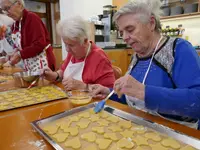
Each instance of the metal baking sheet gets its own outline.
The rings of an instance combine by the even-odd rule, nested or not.
[[[117,116],[126,120],[129,120],[139,125],[144,125],[142,126],[147,127],[156,131],[162,134],[162,133],[177,140],[186,144],[192,146],[197,149],[200,149],[200,140],[197,139],[178,132],[172,129],[157,123],[147,120],[144,119],[128,113],[115,108],[107,105],[105,105],[104,110],[109,113],[113,115]],[[63,150],[63,148],[58,144],[41,129],[40,126],[41,125],[48,123],[52,123],[51,122],[80,112],[95,107],[95,106],[97,103],[96,102],[85,106],[75,108],[58,114],[39,120],[37,120],[31,123],[32,127],[43,137],[57,150]]]
[[[23,89],[23,88],[12,90],[1,92],[0,93],[0,112],[3,111],[5,111],[18,108],[34,105],[47,102],[57,100],[63,99],[68,97],[67,95],[62,89],[55,85],[50,85],[46,86],[34,87],[30,89]],[[9,97],[11,98],[13,98],[16,100],[12,100],[15,102],[9,101],[9,98],[6,100],[1,98],[5,96],[4,94],[8,95],[6,96],[12,95],[8,93],[18,92],[17,93],[21,93],[36,89],[42,88],[46,88],[44,87],[52,87],[54,88],[63,94],[65,96],[57,96],[57,98],[48,98],[47,96],[49,96],[44,94],[44,92],[42,96],[42,93],[39,93],[43,99],[44,100],[38,101],[37,102],[38,98],[39,100],[38,95],[36,96],[32,96],[32,99],[28,100],[25,99],[28,99],[24,96],[23,96],[25,100],[24,99],[24,102],[22,97],[20,97],[20,94],[16,95],[18,96],[17,98],[15,94],[13,97]],[[18,102],[21,103],[19,104],[23,103],[20,107],[20,105],[19,106],[15,106],[14,103],[16,104],[16,101],[19,101],[22,100],[22,102]],[[9,103],[7,108],[4,109],[4,105],[5,103]],[[28,103],[28,101],[32,101],[32,103]],[[39,94],[35,92],[34,94]],[[46,96],[46,99],[44,97]],[[27,96],[28,98],[28,95]]]

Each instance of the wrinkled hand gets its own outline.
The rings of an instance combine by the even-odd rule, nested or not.
[[[15,54],[11,55],[10,60],[10,64],[13,65],[17,64],[21,59],[21,56],[17,53],[19,52],[15,52],[13,53]]]
[[[131,76],[130,75],[126,75],[122,77],[115,81],[114,87],[114,91],[119,95],[117,96],[121,96],[123,94],[130,96],[135,97],[141,100],[144,100],[145,86],[141,83]]]
[[[93,98],[102,99],[103,99],[110,93],[110,89],[99,84],[92,84],[94,85],[89,85],[89,91]]]
[[[64,78],[62,81],[63,86],[64,85],[65,90],[69,91],[70,90],[85,89],[87,88],[87,84],[83,83],[82,81],[76,80],[71,77],[67,77],[68,78]]]
[[[45,79],[51,81],[55,81],[56,77],[57,77],[57,73],[52,71],[51,69],[47,67],[48,68],[44,68],[42,71],[42,73]]]

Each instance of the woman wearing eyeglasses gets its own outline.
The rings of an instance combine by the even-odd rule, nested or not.
[[[13,65],[17,64],[20,60],[23,60],[24,66],[23,66],[25,70],[33,71],[37,71],[47,66],[53,70],[55,70],[55,57],[53,53],[52,48],[50,44],[49,34],[45,26],[40,18],[35,14],[26,10],[24,6],[24,1],[22,0],[2,0],[0,6],[3,13],[10,17],[15,21],[12,27],[12,28],[11,32],[1,32],[0,36],[5,37],[10,44],[14,48],[14,52],[10,57],[10,64]]]

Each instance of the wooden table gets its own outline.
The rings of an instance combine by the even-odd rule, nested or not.
[[[53,150],[53,148],[31,127],[30,122],[43,118],[62,112],[74,108],[67,99],[64,99],[45,103],[16,109],[2,112],[0,112],[0,150]],[[153,116],[149,114],[128,107],[128,106],[118,103],[112,101],[108,101],[107,104],[109,105],[130,113],[150,120],[164,125],[186,134],[200,139],[200,131],[195,130],[169,121],[163,119],[159,117]],[[9,86],[13,86],[11,81]],[[9,87],[8,83],[6,87]],[[62,86],[59,83],[58,86]]]

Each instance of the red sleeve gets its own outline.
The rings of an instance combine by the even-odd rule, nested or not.
[[[112,67],[110,62],[108,61],[110,60],[105,59],[100,62],[99,63],[96,68],[94,76],[95,76],[95,84],[100,84],[107,87],[112,88],[113,88],[113,87],[115,80],[115,79]]]
[[[46,30],[44,25],[39,17],[34,14],[29,14],[26,18],[24,26],[22,26],[22,44],[23,42],[22,50],[20,51],[22,59],[24,59],[36,56],[37,55],[42,52],[45,47],[49,44],[46,40]]]

